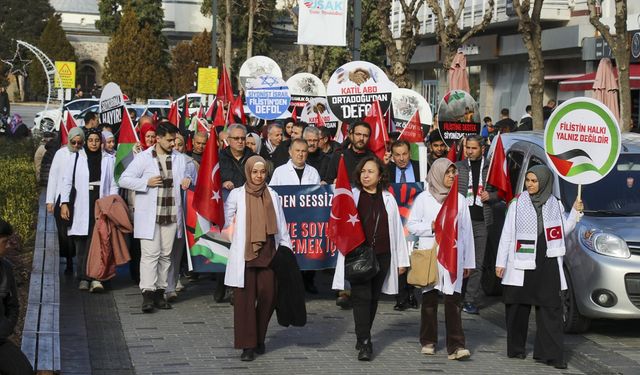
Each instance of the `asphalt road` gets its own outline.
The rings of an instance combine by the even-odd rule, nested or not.
[[[13,103],[11,105],[11,114],[15,113],[19,114],[22,118],[23,122],[31,129],[34,125],[33,121],[36,114],[44,109],[45,107],[44,103],[40,104],[31,103],[27,104]],[[49,105],[49,109],[53,109],[57,106],[53,105]]]

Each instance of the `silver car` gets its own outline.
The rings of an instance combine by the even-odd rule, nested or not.
[[[596,318],[619,319],[640,319],[640,134],[625,133],[622,137],[622,150],[616,165],[610,173],[599,182],[582,186],[582,198],[585,208],[584,215],[567,240],[567,251],[564,260],[564,269],[569,288],[563,296],[564,331],[578,333],[589,329],[590,320]],[[539,131],[504,134],[503,140],[514,195],[523,191],[526,171],[531,167],[538,164],[548,165],[543,146],[543,133]],[[577,195],[577,186],[564,181],[556,175],[554,179],[554,194],[561,199],[566,210],[570,209]]]

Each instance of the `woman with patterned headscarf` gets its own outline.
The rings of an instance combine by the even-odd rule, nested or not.
[[[90,279],[86,274],[86,268],[90,237],[95,223],[94,209],[96,200],[108,195],[117,194],[117,186],[114,179],[115,156],[102,151],[102,134],[97,128],[86,129],[86,144],[84,149],[78,151],[78,157],[74,168],[67,166],[67,172],[63,179],[63,186],[61,196],[61,216],[68,219],[71,214],[68,206],[70,201],[71,190],[75,187],[76,195],[73,204],[73,220],[68,232],[75,245],[77,256],[77,276],[80,281],[78,289],[93,292],[103,291],[103,287],[100,281]],[[73,130],[81,128],[73,128],[70,132],[70,139]]]
[[[503,295],[506,308],[507,332],[507,357],[523,359],[526,357],[525,347],[531,306],[535,306],[537,331],[534,346],[533,358],[552,366],[562,369],[567,367],[563,352],[563,332],[561,290],[566,290],[567,286],[563,270],[563,257],[565,253],[565,236],[573,230],[583,208],[582,202],[577,198],[569,215],[565,215],[565,210],[560,200],[553,195],[553,173],[545,165],[538,165],[529,169],[526,174],[525,184],[526,190],[510,202],[502,233],[496,260],[496,275],[501,278],[504,289]]]
[[[449,250],[458,252],[454,257],[457,261],[454,272],[455,276],[438,261],[438,276],[434,285],[422,289],[423,296],[422,300],[420,334],[421,353],[428,355],[435,354],[438,335],[437,313],[439,292],[444,295],[444,301],[446,328],[446,346],[449,360],[460,360],[469,358],[471,354],[466,346],[461,317],[462,298],[461,293],[463,281],[475,267],[475,251],[471,219],[465,197],[457,192],[458,209],[455,223],[457,231],[456,246]],[[432,249],[436,245],[435,228],[445,224],[436,222],[439,213],[450,192],[456,178],[457,170],[454,164],[446,158],[439,158],[434,161],[429,170],[427,177],[428,188],[417,196],[414,202],[407,225],[408,232],[419,237],[418,249]],[[437,252],[444,251],[441,247],[437,247]],[[443,230],[453,230],[453,228],[447,228]]]
[[[235,348],[242,350],[241,361],[252,361],[255,354],[263,354],[265,350],[265,340],[267,327],[275,307],[275,275],[269,264],[279,246],[292,247],[287,225],[277,193],[266,185],[267,163],[261,156],[252,156],[247,161],[244,168],[246,180],[244,185],[231,191],[225,203],[225,227],[234,226],[225,279],[225,285],[236,288],[234,292],[234,322]]]

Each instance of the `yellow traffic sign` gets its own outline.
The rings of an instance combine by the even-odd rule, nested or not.
[[[56,78],[55,88],[73,89],[75,88],[76,76],[76,63],[71,61],[56,61],[55,63],[56,69],[60,77],[61,83]]]
[[[218,68],[198,68],[197,92],[203,94],[216,94],[218,86]]]

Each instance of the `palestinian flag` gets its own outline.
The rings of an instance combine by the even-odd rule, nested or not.
[[[118,136],[118,144],[116,153],[115,172],[114,179],[115,177],[116,182],[134,157],[133,149],[135,144],[139,142],[138,136],[135,130],[131,119],[128,112],[125,107],[122,106],[123,118]]]
[[[528,240],[520,239],[522,240],[517,240],[516,248],[516,252],[519,253],[527,253],[531,254],[535,253],[535,241],[533,240]]]
[[[221,238],[215,227],[211,225],[209,221],[197,213],[193,208],[193,199],[195,194],[194,190],[190,189],[186,191],[186,202],[183,206],[185,213],[186,236],[187,246],[190,256],[201,256],[211,263],[216,263],[226,265],[229,255],[229,249],[231,244]]]

